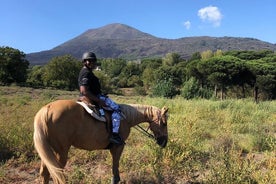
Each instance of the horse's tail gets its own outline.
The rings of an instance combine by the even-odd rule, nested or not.
[[[46,166],[54,182],[54,183],[61,184],[65,183],[65,179],[64,175],[63,170],[60,166],[56,158],[52,148],[47,139],[47,133],[48,129],[46,124],[48,120],[48,109],[47,107],[43,107],[36,115],[34,121],[34,138],[33,136],[34,141],[34,145],[42,161]]]

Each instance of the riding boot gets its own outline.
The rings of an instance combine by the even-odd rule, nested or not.
[[[112,133],[112,134],[109,140],[110,140],[110,142],[114,144],[121,145],[125,144],[125,143],[122,139],[118,133]]]

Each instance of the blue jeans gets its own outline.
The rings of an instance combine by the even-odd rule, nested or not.
[[[104,95],[98,95],[98,99],[99,98],[103,101],[104,101],[107,106],[112,109],[113,113],[112,114],[112,123],[113,127],[112,129],[113,133],[119,133],[120,122],[121,118],[120,111],[120,106],[112,100]]]

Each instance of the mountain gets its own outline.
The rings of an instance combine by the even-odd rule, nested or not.
[[[224,37],[210,37],[206,36],[198,37],[188,37],[176,39],[167,39],[159,38],[126,25],[117,23],[115,24],[111,24],[95,29],[90,29],[78,36],[50,50],[27,54],[26,57],[30,62],[31,65],[42,65],[47,63],[51,58],[68,54],[80,59],[82,55],[85,51],[91,51],[95,52],[98,58],[115,58],[136,59],[150,57],[164,57],[167,53],[174,52],[179,54],[184,58],[189,58],[193,53],[208,50],[212,50],[214,51],[219,49],[224,51],[231,50],[262,50],[267,49],[276,51],[276,44],[273,44],[252,38]]]

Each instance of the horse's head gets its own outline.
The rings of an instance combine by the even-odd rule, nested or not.
[[[154,112],[153,112],[152,116],[153,115],[152,119],[150,122],[150,129],[153,133],[157,143],[159,145],[163,148],[167,146],[166,145],[168,140],[167,120],[168,120],[168,108],[164,107],[161,110],[159,109]]]

